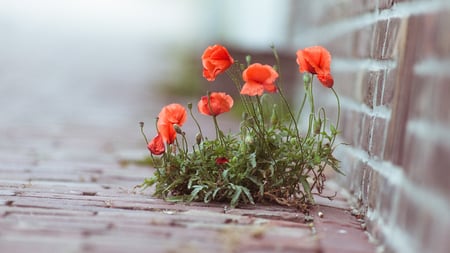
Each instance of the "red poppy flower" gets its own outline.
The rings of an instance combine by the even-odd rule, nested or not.
[[[218,75],[224,72],[232,65],[234,61],[228,52],[226,48],[220,45],[215,45],[213,46],[209,46],[204,52],[202,56],[203,76],[209,81],[214,81],[217,76]]]
[[[148,146],[147,146],[150,152],[155,155],[160,155],[164,153],[165,152],[165,148],[162,136],[159,134],[158,133],[148,144]]]
[[[171,104],[164,107],[161,111],[158,116],[157,128],[159,133],[162,137],[163,141],[169,144],[173,143],[176,137],[176,132],[173,126],[175,124],[181,126],[185,123],[187,115],[186,110],[182,105],[178,104]]]
[[[216,162],[217,165],[222,165],[228,163],[228,159],[225,157],[218,157],[215,162]]]
[[[299,64],[299,70],[301,73],[308,72],[312,74],[316,74],[320,82],[326,87],[330,88],[333,86],[334,82],[333,78],[330,72],[331,56],[328,50],[323,47],[319,46],[312,46],[314,47],[309,47],[302,50],[298,50],[296,54],[297,54],[297,64]]]
[[[234,102],[231,96],[227,95],[226,93],[220,92],[213,92],[209,95],[209,99],[208,100],[208,96],[203,96],[199,102],[198,103],[198,108],[199,112],[205,115],[216,116],[225,112],[229,112],[232,107]]]
[[[277,89],[274,83],[277,78],[278,78],[278,74],[272,67],[268,65],[264,65],[257,63],[251,65],[246,69],[244,71],[242,76],[245,83],[241,90],[241,94],[252,96],[258,95],[262,95],[264,91],[272,92],[276,92]]]

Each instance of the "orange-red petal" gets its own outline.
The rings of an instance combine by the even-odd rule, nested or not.
[[[208,81],[214,81],[217,76],[218,75],[224,72],[233,64],[234,60],[231,56],[226,48],[220,45],[216,45],[207,47],[202,55],[203,75]]]
[[[148,146],[147,146],[150,152],[155,155],[160,155],[164,153],[165,151],[165,147],[163,139],[161,135],[159,134],[158,133],[148,144]]]
[[[278,73],[269,65],[264,65],[256,63],[249,66],[243,73],[242,77],[245,82],[242,88],[240,93],[242,94],[251,96],[260,95],[265,91],[272,92],[276,92],[277,88],[276,89],[275,81],[278,77]]]
[[[331,74],[329,73],[325,73],[327,74],[318,74],[317,76],[319,80],[324,86],[328,88],[332,88],[334,83],[334,80]]]
[[[240,94],[252,96],[256,96],[256,95],[260,96],[263,94],[264,90],[264,86],[258,83],[252,82],[246,82],[243,86],[240,92]]]
[[[171,104],[162,108],[162,109],[158,116],[157,128],[159,133],[162,137],[162,138],[165,143],[172,144],[176,137],[176,133],[173,126],[175,124],[182,126],[185,122],[187,118],[187,114],[186,110],[182,105],[178,104]]]
[[[203,96],[199,102],[198,103],[198,108],[199,112],[205,115],[216,116],[225,112],[229,112],[232,107],[234,102],[231,96],[227,95],[226,93],[220,92],[213,92],[209,95],[209,99],[208,100],[208,96]]]
[[[159,119],[158,122],[165,123],[177,124],[181,127],[185,122],[187,118],[187,114],[186,110],[182,105],[173,103],[175,104],[170,104],[162,108],[162,109],[158,116]]]
[[[174,143],[174,142],[176,138],[176,132],[173,126],[175,124],[165,123],[158,123],[157,126],[158,131],[162,138],[164,142],[170,144]]]
[[[299,70],[301,73],[306,72],[317,75],[320,82],[325,86],[329,88],[333,86],[334,81],[332,76],[330,72],[331,59],[331,55],[327,49],[321,46],[314,46],[306,48],[297,51],[297,58],[296,60],[299,65]]]

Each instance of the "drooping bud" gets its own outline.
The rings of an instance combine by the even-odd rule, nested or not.
[[[201,133],[197,133],[195,137],[196,141],[196,144],[199,145],[201,144],[203,137]]]
[[[320,118],[318,119],[314,122],[314,134],[320,134],[321,129],[322,125],[322,121]]]
[[[191,110],[192,108],[192,103],[191,102],[187,104],[188,109]]]
[[[181,128],[178,124],[174,124],[173,127],[176,132],[177,133],[183,135],[184,135],[184,133]]]

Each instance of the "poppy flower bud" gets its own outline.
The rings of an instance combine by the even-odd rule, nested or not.
[[[184,134],[181,128],[178,124],[174,124],[173,127],[176,132],[177,133],[183,135]]]
[[[192,108],[192,103],[191,102],[187,104],[188,109],[191,110]]]
[[[320,132],[322,124],[322,120],[320,119],[319,119],[315,121],[314,124],[314,134],[320,134]]]
[[[247,65],[250,65],[251,63],[251,59],[252,59],[251,55],[246,55],[246,57],[245,57]]]
[[[203,138],[201,133],[197,133],[195,137],[196,140],[196,144],[199,145],[201,144]]]
[[[307,73],[306,72],[303,76],[303,80],[305,85],[309,84],[311,81],[311,74]]]

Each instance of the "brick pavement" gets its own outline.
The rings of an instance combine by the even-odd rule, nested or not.
[[[170,203],[151,197],[151,189],[142,193],[132,188],[153,172],[150,168],[132,165],[120,166],[119,159],[134,158],[146,154],[136,127],[132,140],[125,135],[133,130],[125,128],[105,129],[93,126],[66,126],[58,128],[36,127],[0,127],[4,140],[0,145],[0,248],[1,252],[168,252],[375,252],[375,245],[369,243],[368,238],[356,217],[352,216],[348,205],[341,194],[333,201],[318,198],[318,204],[311,212],[314,222],[306,222],[303,214],[294,209],[271,205],[244,206],[239,208],[224,211],[224,204],[216,203],[211,204],[195,203],[190,204]],[[323,218],[318,217],[318,211],[324,213]]]

